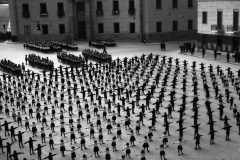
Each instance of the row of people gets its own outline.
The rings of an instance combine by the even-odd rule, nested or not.
[[[84,60],[82,56],[81,55],[77,56],[73,55],[74,54],[69,54],[66,52],[58,52],[57,55],[58,60],[63,63],[68,64],[72,66],[81,66],[82,63],[84,63]]]
[[[53,41],[52,43],[58,46],[59,46],[64,49],[69,50],[78,50],[78,48],[77,44],[75,44],[70,41]]]
[[[26,64],[28,61],[29,65],[30,65],[34,67],[35,67],[47,70],[52,70],[54,68],[54,64],[53,61],[48,59],[48,57],[46,58],[41,57],[34,54],[29,54],[27,57],[27,54],[25,58]]]
[[[13,63],[12,61],[4,59],[3,58],[0,62],[0,69],[5,72],[11,73],[15,75],[21,75],[22,73],[22,69],[21,65]]]
[[[112,61],[112,56],[106,53],[102,53],[95,50],[86,49],[82,51],[82,55],[86,58],[84,59],[89,59],[94,60],[98,62],[108,62]]]
[[[23,45],[24,48],[33,50],[46,53],[51,52],[58,52],[62,50],[62,48],[60,46],[56,45],[51,42],[25,42]]]

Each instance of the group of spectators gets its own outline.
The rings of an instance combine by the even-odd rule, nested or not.
[[[193,43],[189,42],[185,42],[187,43],[183,43],[183,44],[179,46],[180,50],[180,53],[184,53],[189,52],[193,55],[195,51],[196,46],[194,42]]]
[[[3,41],[11,39],[11,31],[10,33],[9,31],[5,33],[1,32],[0,33],[0,41]]]

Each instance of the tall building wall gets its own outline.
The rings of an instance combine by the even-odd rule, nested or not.
[[[188,4],[189,0],[134,0],[134,7],[135,11],[134,14],[129,12],[130,6],[129,7],[130,0],[10,0],[13,8],[16,2],[16,9],[12,11],[12,17],[16,19],[16,23],[14,22],[12,26],[16,26],[13,29],[21,40],[40,38],[37,39],[65,39],[69,38],[73,39],[83,39],[92,40],[96,38],[103,39],[111,38],[117,41],[135,41],[139,42],[145,40],[148,42],[160,41],[187,40],[196,38],[196,33],[197,23],[196,19],[197,15],[197,5],[196,0],[192,0],[194,4],[189,9]],[[49,27],[49,35],[44,35],[34,32],[38,21],[41,24],[47,24]],[[29,7],[31,14],[30,18],[27,19],[22,16],[22,3],[29,3]],[[57,15],[57,2],[64,2],[65,17],[59,18]],[[40,17],[40,9],[39,5],[43,2],[47,4],[49,15],[46,17]],[[65,24],[66,34],[60,36],[58,26],[61,23]],[[113,14],[113,8],[115,1],[118,1],[119,9],[119,14]],[[24,32],[24,25],[31,25],[31,35],[26,35]],[[102,4],[102,14],[97,13],[97,5],[100,1]],[[177,30],[173,32],[173,21],[178,21]],[[192,20],[192,28],[188,29],[188,20]],[[172,9],[173,1],[177,1],[177,8]],[[161,30],[157,29],[157,23],[161,21]],[[116,23],[119,23],[119,33],[116,32]],[[161,7],[157,9],[157,1],[161,1]],[[15,11],[17,17],[13,17]],[[103,28],[101,32],[99,28]]]
[[[54,40],[69,39],[73,38],[74,32],[73,34],[73,29],[71,29],[71,24],[73,23],[72,16],[73,16],[70,4],[69,1],[71,0],[10,0],[10,6],[13,5],[10,9],[11,21],[13,22],[12,28],[13,30],[13,35],[17,35],[19,41],[28,41],[35,40],[37,39],[38,41],[45,40]],[[43,35],[41,31],[39,32],[35,31],[36,28],[38,23],[42,26],[43,25],[47,25],[48,27],[48,34],[44,35]],[[58,11],[57,4],[58,2],[62,2],[64,5],[64,16],[60,18],[58,15]],[[47,9],[47,16],[41,16],[40,13],[40,3],[46,3]],[[28,4],[30,16],[27,18],[23,17],[23,9],[22,4]],[[64,24],[65,26],[65,34],[59,34],[59,24]],[[26,26],[30,26],[29,32],[27,34],[26,31]],[[13,15],[17,12],[16,16]],[[12,7],[13,10],[11,10]],[[14,21],[16,20],[17,22]]]

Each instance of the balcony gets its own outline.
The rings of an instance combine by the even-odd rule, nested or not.
[[[227,28],[227,32],[230,33],[239,34],[240,32],[240,27],[238,26],[228,25]]]
[[[211,25],[211,31],[216,32],[220,32],[218,33],[224,32],[224,26],[222,25]]]
[[[30,12],[28,11],[29,12],[26,11],[22,13],[22,17],[26,18],[27,20],[30,16]]]
[[[46,12],[40,12],[40,16],[43,17],[44,17],[48,16],[48,13]]]
[[[128,11],[129,15],[135,15],[135,8],[130,8]]]
[[[119,10],[113,10],[112,13],[114,15],[119,15],[120,14]]]
[[[63,11],[58,11],[57,15],[58,14],[59,15],[57,16],[61,18],[65,16],[65,12]]]
[[[99,16],[103,16],[103,10],[96,10],[96,14]]]

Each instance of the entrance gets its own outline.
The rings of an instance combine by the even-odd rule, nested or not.
[[[86,25],[85,21],[79,21],[78,24],[78,39],[85,39],[86,37]]]

